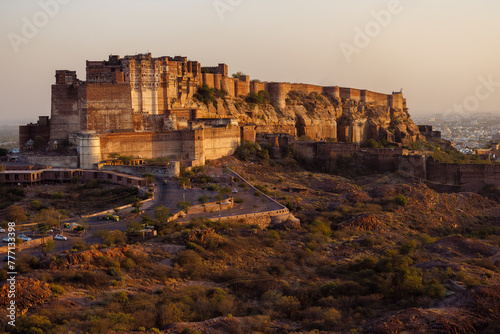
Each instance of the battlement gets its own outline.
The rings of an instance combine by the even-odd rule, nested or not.
[[[108,60],[96,61],[87,61],[87,67],[86,84],[105,83],[130,85],[133,111],[137,113],[147,113],[155,115],[168,114],[174,109],[182,108],[191,101],[194,94],[200,85],[206,85],[211,88],[227,91],[227,98],[244,97],[251,93],[266,91],[270,94],[271,102],[276,108],[281,109],[285,108],[288,94],[293,91],[305,94],[316,93],[326,95],[333,99],[348,101],[354,101],[361,104],[382,106],[406,110],[406,101],[401,92],[386,94],[352,88],[333,86],[322,86],[298,83],[270,82],[251,81],[249,76],[244,75],[234,78],[228,76],[228,65],[221,63],[217,66],[203,67],[196,61],[189,61],[187,57],[179,56],[172,57],[166,56],[155,58],[149,53],[134,55],[128,55],[123,58],[117,55],[110,55]],[[56,71],[56,85],[71,85],[78,82],[75,71]]]
[[[439,131],[435,131],[433,130],[433,126],[429,125],[419,125],[418,127],[421,134],[425,136],[427,138],[436,138],[440,139],[441,137],[441,132]]]
[[[70,85],[74,84],[78,82],[76,71],[61,70],[57,70],[55,76],[57,85]]]
[[[225,77],[229,76],[228,75],[228,66],[225,64],[221,63],[217,65],[219,66],[209,67],[202,67],[201,69],[202,73],[220,74],[221,75]]]

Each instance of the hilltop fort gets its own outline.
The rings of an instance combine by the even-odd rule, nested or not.
[[[191,61],[184,57],[153,57],[148,53],[121,58],[112,54],[107,61],[86,61],[86,81],[79,80],[75,71],[63,70],[56,71],[51,100],[51,117],[40,117],[38,123],[20,127],[20,145],[25,152],[45,146],[48,151],[61,152],[61,148],[74,147],[77,153],[71,156],[46,159],[39,162],[65,167],[91,168],[114,153],[145,159],[164,157],[191,165],[204,164],[205,160],[219,158],[233,153],[243,140],[255,141],[258,133],[280,133],[312,139],[359,143],[371,138],[389,142],[410,143],[424,138],[409,117],[405,98],[401,92],[386,94],[336,86],[326,87],[304,84],[251,81],[249,76],[241,74],[229,76],[228,66],[223,64],[213,67],[203,67],[196,61]],[[199,89],[204,88],[209,94],[200,97]]]

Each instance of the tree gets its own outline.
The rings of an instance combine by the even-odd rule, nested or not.
[[[224,188],[220,189],[219,193],[222,195],[229,195],[232,191],[232,189],[228,187],[222,187]]]
[[[198,88],[197,92],[194,94],[194,98],[208,106],[209,103],[213,103],[215,101],[214,94],[214,89],[206,85],[202,85],[202,86]]]
[[[28,219],[23,208],[18,206],[13,205],[8,207],[5,210],[5,217],[8,221],[17,223],[24,222]]]
[[[153,183],[155,180],[155,179],[154,175],[150,173],[146,173],[145,175],[144,173],[144,178],[145,178],[148,185]]]
[[[185,177],[180,177],[182,178],[178,178],[178,182],[180,187],[186,189],[184,188],[189,188],[191,186],[191,182],[189,178]]]
[[[158,222],[162,224],[166,223],[168,219],[170,216],[170,209],[162,205],[156,207],[154,213],[155,218]]]
[[[219,202],[217,203],[221,204],[223,199],[224,199],[224,196],[220,194],[219,194],[215,196],[215,199]]]
[[[36,211],[38,211],[44,208],[44,206],[42,202],[38,200],[34,200],[30,203],[31,209],[32,209]]]
[[[119,156],[118,159],[119,160],[125,165],[129,165],[132,161],[133,159],[134,161],[134,157],[130,156]]]
[[[143,204],[142,202],[138,201],[137,201],[133,204],[134,210],[131,212],[136,213],[140,213],[140,209]]]
[[[244,161],[251,160],[255,159],[257,155],[261,150],[260,144],[245,140],[244,140],[242,144],[236,149],[235,155],[240,159]]]
[[[137,222],[132,222],[127,225],[127,232],[132,232],[137,231],[142,229],[141,224]]]
[[[46,226],[47,230],[51,228],[52,227],[59,227],[60,220],[63,219],[67,218],[66,214],[53,208],[49,208],[51,209],[43,209],[33,217],[33,222],[39,224],[39,226]]]
[[[239,71],[236,73],[232,74],[232,77],[235,78],[239,78],[243,76],[246,76],[246,74],[242,73],[244,72]]]
[[[109,246],[114,245],[125,245],[126,243],[126,237],[124,233],[118,230],[108,231],[104,230],[100,230],[96,232],[95,236],[99,237],[105,245]]]
[[[224,196],[220,194],[219,194],[215,196],[215,198],[218,202],[220,206],[220,211],[222,211],[222,202],[224,198]]]
[[[55,241],[54,243],[53,239],[49,239],[44,242],[45,243],[40,244],[39,249],[44,255],[45,256],[46,256],[50,253],[54,252],[55,248]]]
[[[204,204],[209,202],[210,198],[210,196],[204,195],[203,195],[199,197],[198,200],[200,203]]]
[[[121,156],[117,153],[111,153],[110,155],[109,153],[109,158],[114,159],[118,159],[119,156]]]
[[[141,220],[142,224],[149,225],[154,222],[152,218],[147,214],[145,214],[141,216]]]
[[[402,194],[398,194],[395,198],[396,205],[397,204],[401,206],[406,206],[408,202],[408,200],[406,196]]]
[[[252,92],[245,98],[246,102],[250,103],[259,104],[265,104],[269,101],[270,97],[269,93],[266,91],[262,90],[257,93]]]
[[[177,204],[177,208],[184,212],[188,213],[188,211],[191,205],[189,202],[185,201],[179,201]]]

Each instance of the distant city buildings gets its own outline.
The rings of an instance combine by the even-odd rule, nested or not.
[[[441,131],[443,139],[454,142],[456,149],[463,153],[470,154],[477,153],[478,149],[486,148],[491,142],[496,143],[500,143],[500,113],[496,114],[490,113],[478,113],[472,114],[467,117],[455,114],[451,115],[435,114],[425,117],[412,117],[417,124],[428,124],[433,126],[434,130]]]

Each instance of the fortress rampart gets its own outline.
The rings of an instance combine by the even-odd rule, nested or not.
[[[411,177],[426,183],[430,186],[447,191],[461,191],[478,192],[486,185],[493,185],[500,188],[500,165],[490,164],[456,164],[442,163],[423,155],[408,155],[400,148],[386,149],[361,148],[356,144],[301,141],[295,141],[295,147],[296,157],[305,163],[314,164],[316,168],[327,165],[340,157],[349,162],[352,168],[363,168],[382,173],[389,172],[397,172],[406,177]],[[278,137],[274,138],[259,136],[260,142],[276,147],[283,140]]]
[[[257,93],[262,90],[268,92],[273,106],[281,110],[287,106],[287,95],[292,91],[307,94],[314,93],[326,95],[333,99],[357,101],[358,103],[385,106],[398,109],[406,109],[406,102],[400,92],[388,95],[364,90],[334,86],[326,87],[306,84],[250,81],[250,77],[245,75],[234,78],[228,76],[228,67],[224,63],[214,67],[202,67],[197,61],[189,61],[184,57],[166,57],[154,58],[149,54],[141,54],[123,58],[113,55],[106,61],[87,61],[87,70],[86,81],[77,80],[76,72],[65,70],[56,71],[56,84],[52,86],[52,109],[51,140],[62,140],[67,138],[68,134],[83,131],[95,131],[99,133],[114,131],[126,131],[138,128],[132,114],[164,115],[184,118],[198,107],[193,105],[192,99],[198,88],[202,85],[228,92],[227,98],[245,97],[250,93]]]
[[[86,81],[79,80],[75,71],[65,70],[56,71],[51,100],[51,118],[41,119],[38,124],[31,124],[20,128],[20,142],[25,143],[37,136],[49,142],[48,146],[52,151],[69,142],[77,147],[79,164],[85,168],[90,168],[113,153],[141,158],[167,157],[190,164],[202,164],[207,159],[215,159],[233,153],[243,139],[255,141],[257,133],[287,133],[294,136],[307,136],[318,140],[331,138],[349,142],[360,142],[370,138],[380,139],[384,134],[380,129],[371,128],[367,122],[343,125],[337,124],[336,117],[344,112],[343,105],[346,101],[356,101],[361,104],[403,109],[406,105],[401,93],[384,94],[363,90],[333,86],[326,87],[299,83],[288,83],[251,81],[249,76],[241,74],[229,76],[228,66],[224,64],[204,68],[196,61],[191,61],[184,57],[152,57],[150,53],[122,57],[112,54],[107,60],[86,62]],[[328,96],[330,105],[317,116],[314,111],[289,100],[289,92],[299,92],[308,96],[312,93]],[[203,105],[193,97],[202,85],[228,92],[224,102],[217,107],[211,104]],[[243,105],[241,99],[261,91],[268,92],[273,106],[255,106]],[[355,113],[356,104],[349,104],[349,108]],[[225,123],[220,121],[227,118],[233,119]]]

